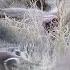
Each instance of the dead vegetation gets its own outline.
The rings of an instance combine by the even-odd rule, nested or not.
[[[43,2],[42,3],[40,2],[41,0],[36,1],[34,0],[28,1],[30,0],[28,0],[24,2],[24,0],[20,0],[14,1],[16,0],[10,1],[12,0],[7,0],[6,2],[8,6],[5,6],[4,5],[4,9],[5,7],[8,9],[12,7],[13,7],[13,6],[18,8],[19,6],[20,8],[20,4],[23,5],[21,4],[25,5],[23,7],[27,8],[26,10],[25,8],[24,11],[27,12],[23,15],[23,19],[21,21],[13,19],[13,18],[10,19],[7,15],[6,17],[7,13],[4,18],[0,18],[0,23],[2,26],[0,28],[0,39],[1,39],[0,41],[2,42],[0,46],[7,47],[8,45],[11,46],[11,41],[12,42],[20,42],[14,46],[16,47],[20,47],[21,48],[19,49],[24,48],[24,51],[25,49],[27,55],[30,56],[30,61],[35,62],[39,62],[41,65],[42,66],[38,68],[31,65],[33,68],[31,69],[36,69],[34,68],[45,70],[50,68],[50,69],[55,66],[58,54],[64,53],[65,48],[70,46],[70,20],[69,22],[70,16],[69,18],[70,12],[69,14],[70,9],[68,7],[70,6],[66,0],[61,1],[59,5],[58,3],[57,9],[58,7],[58,15],[54,15],[49,17],[48,18],[47,20],[46,18],[44,22],[44,15],[45,17],[44,13],[45,14],[47,15],[44,11],[46,10],[47,6],[47,4]],[[27,68],[26,64],[24,64],[22,68],[30,69],[28,68]],[[54,17],[55,18],[51,18],[50,20],[50,17]],[[33,11],[32,7],[33,8],[35,9]],[[8,13],[7,11],[9,11],[4,10]],[[32,9],[28,9],[28,8],[30,8]],[[6,42],[10,42],[10,43],[8,43]],[[41,10],[36,10],[39,9]],[[48,31],[49,33],[46,32]],[[10,7],[8,8],[6,7]],[[34,8],[38,8],[36,9]],[[22,16],[21,14],[20,16]],[[3,42],[4,40],[5,42]],[[29,63],[28,66],[29,67]],[[20,69],[22,70],[24,69]],[[12,43],[13,44],[15,43]],[[29,60],[29,57],[28,58]]]

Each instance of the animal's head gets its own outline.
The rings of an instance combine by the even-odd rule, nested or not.
[[[45,30],[49,32],[50,31],[54,30],[55,32],[55,27],[58,27],[59,23],[59,17],[58,19],[57,15],[48,15],[44,17],[43,26]]]

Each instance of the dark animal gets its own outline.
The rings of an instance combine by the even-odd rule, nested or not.
[[[43,26],[45,30],[49,32],[49,31],[55,29],[53,28],[58,27],[59,18],[55,15],[48,15],[44,17]]]

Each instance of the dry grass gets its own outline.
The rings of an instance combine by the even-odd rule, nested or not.
[[[26,14],[25,15],[23,19],[24,20],[18,21],[14,20],[16,19],[11,19],[7,17],[4,19],[0,19],[1,30],[2,29],[3,29],[2,31],[0,30],[2,32],[3,32],[5,28],[6,31],[5,32],[7,31],[7,36],[3,36],[5,37],[0,41],[0,44],[1,42],[0,47],[12,47],[12,46],[16,47],[20,47],[20,51],[22,47],[23,49],[24,47],[24,49],[29,56],[31,57],[30,60],[31,61],[37,63],[39,63],[43,66],[37,67],[36,65],[36,67],[33,65],[31,65],[31,69],[34,70],[34,69],[43,70],[49,69],[49,70],[54,66],[55,66],[56,59],[58,58],[55,58],[59,55],[57,55],[58,51],[61,55],[61,53],[64,53],[65,48],[70,46],[70,39],[69,41],[70,35],[70,26],[69,22],[70,23],[69,19],[70,19],[69,15],[70,13],[69,14],[70,8],[68,11],[67,8],[69,7],[67,2],[63,0],[63,2],[62,0],[59,7],[58,5],[58,14],[60,18],[59,25],[58,29],[56,28],[55,32],[52,32],[52,31],[48,34],[47,32],[47,35],[44,31],[42,24],[43,20],[43,16],[44,16],[42,11],[38,10],[40,11],[34,10],[24,10],[29,12]],[[23,66],[25,67],[22,67],[28,70],[30,66],[28,63],[28,65],[24,64]],[[14,45],[12,42],[12,41],[16,42]],[[32,5],[31,3],[32,7],[34,5],[35,8],[35,4]],[[55,40],[52,39],[55,38]],[[23,70],[22,68],[21,70]],[[28,16],[30,17],[27,17]],[[1,34],[2,36],[2,33]],[[7,39],[8,38],[10,39]],[[9,42],[11,43],[8,43]]]
[[[44,29],[42,25],[44,13],[43,12],[39,10],[40,11],[36,10],[25,10],[23,11],[28,11],[28,12],[23,19],[24,20],[18,21],[14,20],[16,19],[11,19],[7,17],[5,19],[1,18],[3,19],[0,19],[0,24],[4,27],[0,29],[4,29],[9,31],[9,35],[8,32],[6,37],[7,37],[6,39],[4,35],[4,37],[1,41],[1,46],[4,47],[5,44],[5,47],[11,47],[9,46],[13,47],[12,46],[16,47],[20,47],[20,51],[21,49],[22,51],[21,47],[22,49],[23,47],[26,52],[30,57],[30,61],[40,64],[39,63],[43,66],[40,67],[42,68],[36,66],[35,68],[34,68],[34,64],[33,66],[31,65],[33,67],[32,69],[35,69],[37,67],[37,69],[44,69],[46,70],[48,68],[52,68],[55,64],[55,56],[56,58],[55,54],[54,50],[55,51],[54,45],[55,47],[54,41],[52,41],[51,37],[52,39],[52,37],[51,33],[47,34],[44,32]],[[14,40],[18,43],[13,45],[13,43],[12,42],[11,44],[11,39],[16,39]],[[9,40],[10,43],[9,44],[7,38],[11,38]],[[27,67],[26,64],[24,64],[24,68]],[[0,34],[1,36],[2,34],[2,33]],[[2,42],[3,39],[4,42]],[[46,66],[47,63],[47,68]],[[28,16],[30,17],[27,17]]]

